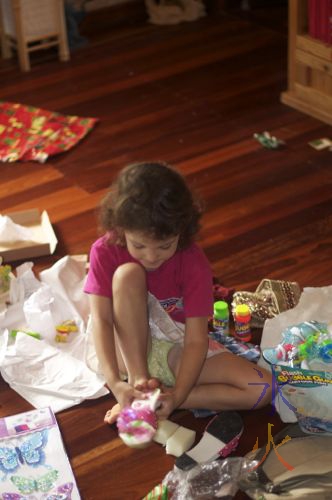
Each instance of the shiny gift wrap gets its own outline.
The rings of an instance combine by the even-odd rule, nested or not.
[[[235,292],[233,296],[232,307],[233,314],[237,305],[244,304],[248,305],[252,314],[251,322],[251,326],[261,328],[267,319],[275,317],[280,313],[296,306],[299,300],[301,294],[301,290],[298,283],[278,280],[263,279],[260,283],[255,292],[243,291]]]

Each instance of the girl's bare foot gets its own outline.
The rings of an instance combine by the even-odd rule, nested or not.
[[[117,403],[109,410],[107,412],[104,418],[104,422],[108,424],[112,424],[116,422],[118,416],[119,416],[121,409],[119,404]]]
[[[160,387],[161,385],[160,381],[156,378],[152,378],[145,381],[143,382],[145,383],[135,385],[135,388],[142,391],[152,391]]]

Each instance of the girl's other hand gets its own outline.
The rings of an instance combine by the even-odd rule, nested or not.
[[[118,403],[113,406],[110,410],[108,410],[104,418],[104,422],[111,425],[111,424],[115,423],[122,409],[127,406],[131,405],[134,399],[139,398],[141,399],[145,397],[144,392],[140,391],[124,381],[120,381],[113,385],[111,389],[114,396],[117,399]]]
[[[174,389],[170,388],[164,387],[163,391],[160,395],[159,399],[160,405],[156,412],[157,417],[162,420],[167,419],[170,414],[178,407],[178,403]]]
[[[134,387],[128,383],[124,381],[118,381],[111,389],[111,390],[121,408],[121,409],[127,406],[130,406],[134,399],[143,399],[145,396],[143,391],[138,388]]]

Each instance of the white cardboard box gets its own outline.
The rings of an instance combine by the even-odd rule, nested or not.
[[[46,211],[42,211],[41,215],[38,209],[29,209],[31,210],[1,214],[6,215],[11,218],[13,222],[27,228],[32,232],[33,236],[32,241],[17,241],[6,244],[0,241],[0,255],[5,263],[12,261],[26,259],[53,254],[55,250],[58,241],[55,234]]]

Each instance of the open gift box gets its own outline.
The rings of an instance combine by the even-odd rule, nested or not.
[[[50,221],[48,214],[45,210],[41,213],[36,209],[14,212],[5,214],[15,223],[30,230],[31,234],[31,240],[6,241],[0,241],[0,255],[5,263],[23,259],[28,259],[45,255],[53,254],[57,245],[57,239]]]

